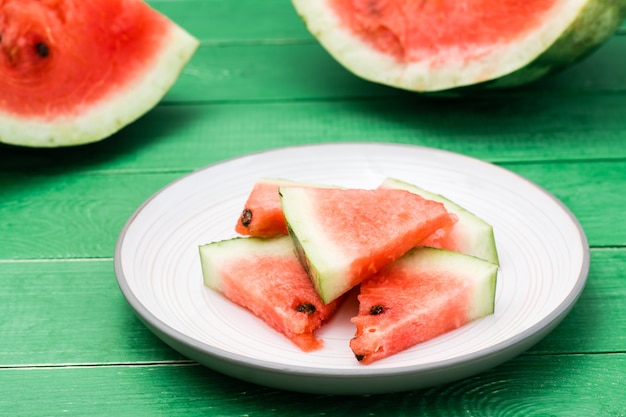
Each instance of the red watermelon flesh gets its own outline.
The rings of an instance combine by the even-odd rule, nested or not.
[[[261,237],[272,237],[282,235],[286,235],[288,231],[283,214],[278,193],[278,189],[280,185],[288,185],[292,183],[291,181],[261,178],[257,180],[253,188],[250,193],[235,227],[235,231],[242,235]]]
[[[144,113],[156,104],[174,82],[183,66],[195,51],[198,41],[175,24],[140,0],[0,0],[0,142],[31,146],[59,146],[90,142],[106,137]]]
[[[438,230],[423,241],[421,245],[457,251],[480,258],[495,264],[499,264],[498,254],[495,242],[493,227],[484,220],[445,197],[431,192],[412,184],[393,178],[386,178],[379,187],[402,189],[418,194],[427,199],[441,202],[451,214],[456,217],[456,222],[447,228]]]
[[[456,0],[416,1],[411,0],[387,1],[366,0],[361,1],[329,0],[329,5],[336,13],[339,19],[357,36],[380,52],[393,56],[399,62],[430,60],[445,51],[455,50],[460,52],[460,58],[468,62],[480,58],[480,54],[485,54],[485,49],[493,48],[495,35],[499,41],[506,44],[536,28],[558,1],[554,0],[482,0],[467,2]],[[446,60],[434,61],[433,65],[446,65]],[[449,30],[452,21],[455,31]],[[481,13],[478,19],[475,13]]]
[[[374,190],[297,187],[279,187],[283,211],[291,236],[298,250],[298,254],[323,302],[329,303],[404,254],[437,230],[449,226],[454,220],[441,203],[427,200],[416,194],[404,190],[392,189],[378,189]]]
[[[205,285],[221,293],[236,304],[246,308],[273,328],[283,334],[305,352],[315,350],[323,347],[323,341],[315,337],[315,331],[333,316],[339,304],[339,300],[329,304],[324,304],[315,291],[312,284],[297,257],[290,237],[284,236],[270,239],[254,238],[239,238],[207,244],[200,247],[200,254]]]
[[[255,183],[248,197],[241,214],[236,223],[235,230],[238,233],[245,236],[262,237],[266,238],[289,234],[288,233],[287,225],[285,221],[279,196],[279,186],[332,187],[326,185],[306,183],[282,179],[260,178]]]
[[[387,266],[377,274],[362,283],[360,287],[358,315],[352,319],[356,326],[356,334],[349,344],[357,359],[363,364],[369,364],[458,328],[470,322],[493,313],[497,271],[497,266],[483,260],[460,253],[439,249],[423,247],[412,250],[399,260]]]
[[[626,11],[623,1],[589,0],[435,0],[427,1],[405,0],[292,0],[297,12],[305,22],[309,31],[333,57],[347,69],[364,79],[407,90],[422,92],[449,90],[473,85],[482,88],[504,88],[524,85],[542,78],[576,62],[609,38],[623,21]]]

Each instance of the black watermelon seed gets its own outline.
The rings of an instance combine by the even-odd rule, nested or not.
[[[45,58],[49,55],[50,51],[48,45],[43,42],[39,42],[35,44],[35,49],[38,55],[44,58]]]
[[[296,311],[307,314],[311,314],[315,313],[316,309],[316,307],[312,304],[308,303],[304,303],[302,304],[301,304],[296,307]]]
[[[252,212],[250,209],[246,208],[245,208],[242,213],[241,217],[241,221],[243,225],[243,226],[248,227],[250,224],[252,220]]]
[[[380,314],[384,311],[384,307],[381,305],[375,305],[370,308],[369,313],[371,315],[376,315]]]

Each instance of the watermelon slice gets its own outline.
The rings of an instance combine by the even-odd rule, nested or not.
[[[292,185],[292,181],[276,179],[260,178],[256,182],[250,193],[235,227],[235,231],[241,235],[261,237],[271,237],[288,234],[288,230],[283,215],[278,192],[279,185]]]
[[[427,200],[416,194],[404,190],[390,189],[378,189],[374,190],[297,187],[279,187],[281,203],[290,234],[298,250],[298,254],[318,293],[325,303],[329,303],[414,247],[438,229],[447,227],[454,221],[441,203]]]
[[[270,239],[246,238],[241,237],[199,246],[204,283],[208,287],[216,290],[235,303],[249,310],[276,330],[283,334],[302,350],[311,351],[323,347],[323,341],[315,337],[314,332],[332,317],[338,307],[340,300],[325,305],[316,293],[310,280],[298,259],[291,239],[287,236]]]
[[[355,74],[365,79],[395,87],[416,91],[437,91],[488,82],[488,87],[509,87],[521,85],[537,80],[575,62],[611,36],[626,16],[624,1],[586,0],[495,0],[470,1],[448,0],[426,1],[399,0],[291,0],[311,32],[337,61]]]
[[[417,194],[427,199],[440,202],[444,205],[448,212],[456,216],[457,220],[449,229],[442,229],[434,233],[422,242],[422,246],[427,246],[460,252],[480,258],[497,265],[499,264],[493,229],[487,222],[443,196],[430,192],[412,184],[393,178],[388,178],[379,186],[382,188],[403,189]]]
[[[255,183],[250,193],[235,227],[235,231],[240,234],[245,236],[264,237],[272,237],[289,234],[284,217],[279,196],[279,186],[300,186],[333,187],[327,185],[304,183],[282,179],[264,178],[260,178]]]
[[[140,0],[2,0],[0,4],[0,142],[31,147],[52,147],[74,145],[97,141],[109,136],[142,115],[156,105],[176,80],[181,70],[197,49],[198,40]]]
[[[423,247],[412,250],[400,259],[384,268],[379,273],[362,283],[360,287],[358,315],[352,318],[356,326],[356,335],[350,342],[350,346],[358,360],[363,364],[369,364],[436,337],[494,312],[495,291],[498,267],[486,261],[460,253],[440,249]]]

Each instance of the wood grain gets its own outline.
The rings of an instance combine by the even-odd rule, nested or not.
[[[154,337],[135,316],[120,292],[115,279],[112,259],[96,260],[56,261],[51,260],[0,262],[0,312],[2,336],[0,343],[0,367],[50,366],[125,364],[153,362],[160,363],[185,360]],[[573,353],[584,354],[626,353],[626,310],[623,301],[626,296],[623,273],[626,268],[626,249],[592,250],[591,270],[586,288],[570,314],[555,330],[527,354],[536,355]]]
[[[0,259],[63,258],[85,258],[112,257],[118,236],[124,224],[141,203],[160,188],[180,176],[175,174],[113,175],[86,175],[68,172],[64,174],[55,175],[39,175],[13,174],[0,176],[0,186],[3,192],[0,198],[0,234],[9,244],[0,245]]]
[[[622,416],[626,411],[623,399],[623,375],[626,370],[626,356],[622,354],[607,355],[582,355],[522,357],[475,377],[426,390],[377,396],[339,397],[298,394],[269,389],[224,377],[198,365],[168,366],[106,366],[16,369],[0,369],[0,383],[4,388],[4,395],[0,397],[0,408],[10,416],[77,415],[104,416],[117,415],[129,416],[139,414],[172,416],[248,416],[261,415],[284,416],[337,416],[344,415],[388,417],[391,409],[394,416],[572,416]],[[11,400],[17,397],[23,400],[18,403]]]
[[[151,6],[162,13],[200,39],[203,44],[219,45],[241,43],[277,43],[298,40],[302,42],[313,42],[313,39],[296,13],[289,0],[239,0],[235,3],[221,0],[148,0]]]
[[[2,336],[0,343],[0,367],[54,366],[158,362],[185,361],[182,357],[153,336],[134,314],[118,288],[112,260],[41,261],[0,262],[0,328]]]

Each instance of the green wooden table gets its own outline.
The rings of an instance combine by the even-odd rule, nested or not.
[[[614,37],[587,59],[557,76],[521,90],[462,99],[430,99],[366,82],[353,76],[332,60],[306,31],[287,0],[201,0],[155,1],[150,3],[196,35],[203,43],[175,86],[153,111],[109,139],[89,146],[43,150],[0,147],[0,416],[100,415],[315,416],[325,415],[608,416],[626,416],[626,221],[626,24]],[[160,341],[138,320],[119,290],[113,268],[114,246],[124,223],[143,201],[167,184],[196,169],[250,152],[292,145],[337,141],[386,142],[426,146],[465,154],[509,169],[544,187],[567,205],[581,222],[591,245],[591,266],[587,286],[571,313],[547,338],[517,358],[474,377],[419,391],[372,396],[338,397],[283,392],[225,377],[185,358]]]

